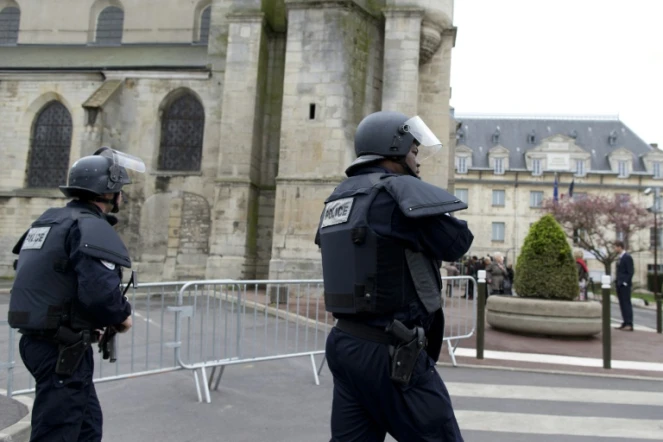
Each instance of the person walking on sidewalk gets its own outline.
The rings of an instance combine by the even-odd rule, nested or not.
[[[589,278],[588,267],[583,258],[584,255],[582,250],[575,250],[574,256],[576,259],[576,263],[578,274],[579,285],[580,293],[580,299],[584,301],[587,300],[587,290],[588,282]]]
[[[616,267],[616,289],[623,321],[620,327],[617,327],[618,330],[633,331],[633,313],[631,299],[631,294],[632,280],[634,273],[634,263],[630,254],[626,253],[623,241],[616,241],[614,247],[619,256]]]

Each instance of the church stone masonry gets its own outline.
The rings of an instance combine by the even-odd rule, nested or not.
[[[70,0],[64,5],[46,5],[38,0],[0,0],[0,16],[18,31],[0,29],[0,147],[0,191],[0,275],[13,275],[11,247],[33,219],[49,206],[60,206],[66,201],[57,189],[65,170],[82,156],[105,144],[143,158],[149,170],[127,188],[128,206],[120,215],[120,229],[143,281],[203,278],[321,278],[320,254],[313,240],[324,200],[344,177],[344,170],[354,158],[354,130],[364,115],[380,110],[395,110],[422,117],[443,142],[444,151],[422,166],[424,179],[444,187],[453,186],[454,130],[449,110],[451,53],[455,39],[453,0],[203,0],[198,2],[119,0]],[[66,10],[86,11],[74,21]]]

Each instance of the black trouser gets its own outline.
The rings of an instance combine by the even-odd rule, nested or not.
[[[403,442],[463,442],[447,390],[435,367],[434,362],[424,350],[419,355],[410,383],[404,387],[390,380],[390,359],[388,345],[356,337],[334,327],[327,338],[326,347],[327,362],[334,379],[334,388],[331,419],[332,442],[371,442],[384,441],[387,432],[397,440]]]
[[[32,429],[30,442],[46,441],[51,442],[94,442],[101,441],[103,420],[101,407],[92,381],[94,369],[93,352],[92,347],[88,348],[80,364],[72,376],[62,376],[55,373],[55,368],[58,356],[58,345],[42,339],[23,335],[20,340],[19,349],[22,360],[36,381],[36,391],[32,414]]]
[[[617,285],[617,295],[619,302],[621,312],[623,319],[622,325],[627,326],[633,326],[633,312],[631,298],[631,291],[630,287],[621,285]]]

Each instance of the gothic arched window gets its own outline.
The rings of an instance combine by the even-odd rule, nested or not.
[[[34,188],[52,188],[66,184],[71,146],[72,134],[72,118],[66,107],[57,101],[51,101],[45,105],[35,118],[32,130],[31,147],[27,175],[27,187]]]
[[[95,42],[98,44],[117,45],[121,44],[123,31],[124,12],[120,7],[110,6],[103,9],[99,15],[97,20],[96,37]]]
[[[5,7],[0,12],[0,45],[13,45],[17,44],[20,20],[20,10],[16,7]]]
[[[205,116],[203,107],[196,97],[189,93],[185,93],[174,100],[164,109],[161,124],[161,138],[158,164],[160,170],[177,171],[200,171],[202,153]]]
[[[207,44],[209,40],[209,36],[211,16],[211,6],[206,7],[201,14],[200,27],[200,32],[199,43]]]

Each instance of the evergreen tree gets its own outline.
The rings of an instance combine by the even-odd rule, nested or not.
[[[576,264],[562,228],[551,215],[545,215],[531,226],[529,233],[525,239],[521,253],[517,260],[514,285],[514,289],[519,296],[524,297],[565,300],[571,300],[577,297],[579,293],[578,278]]]

